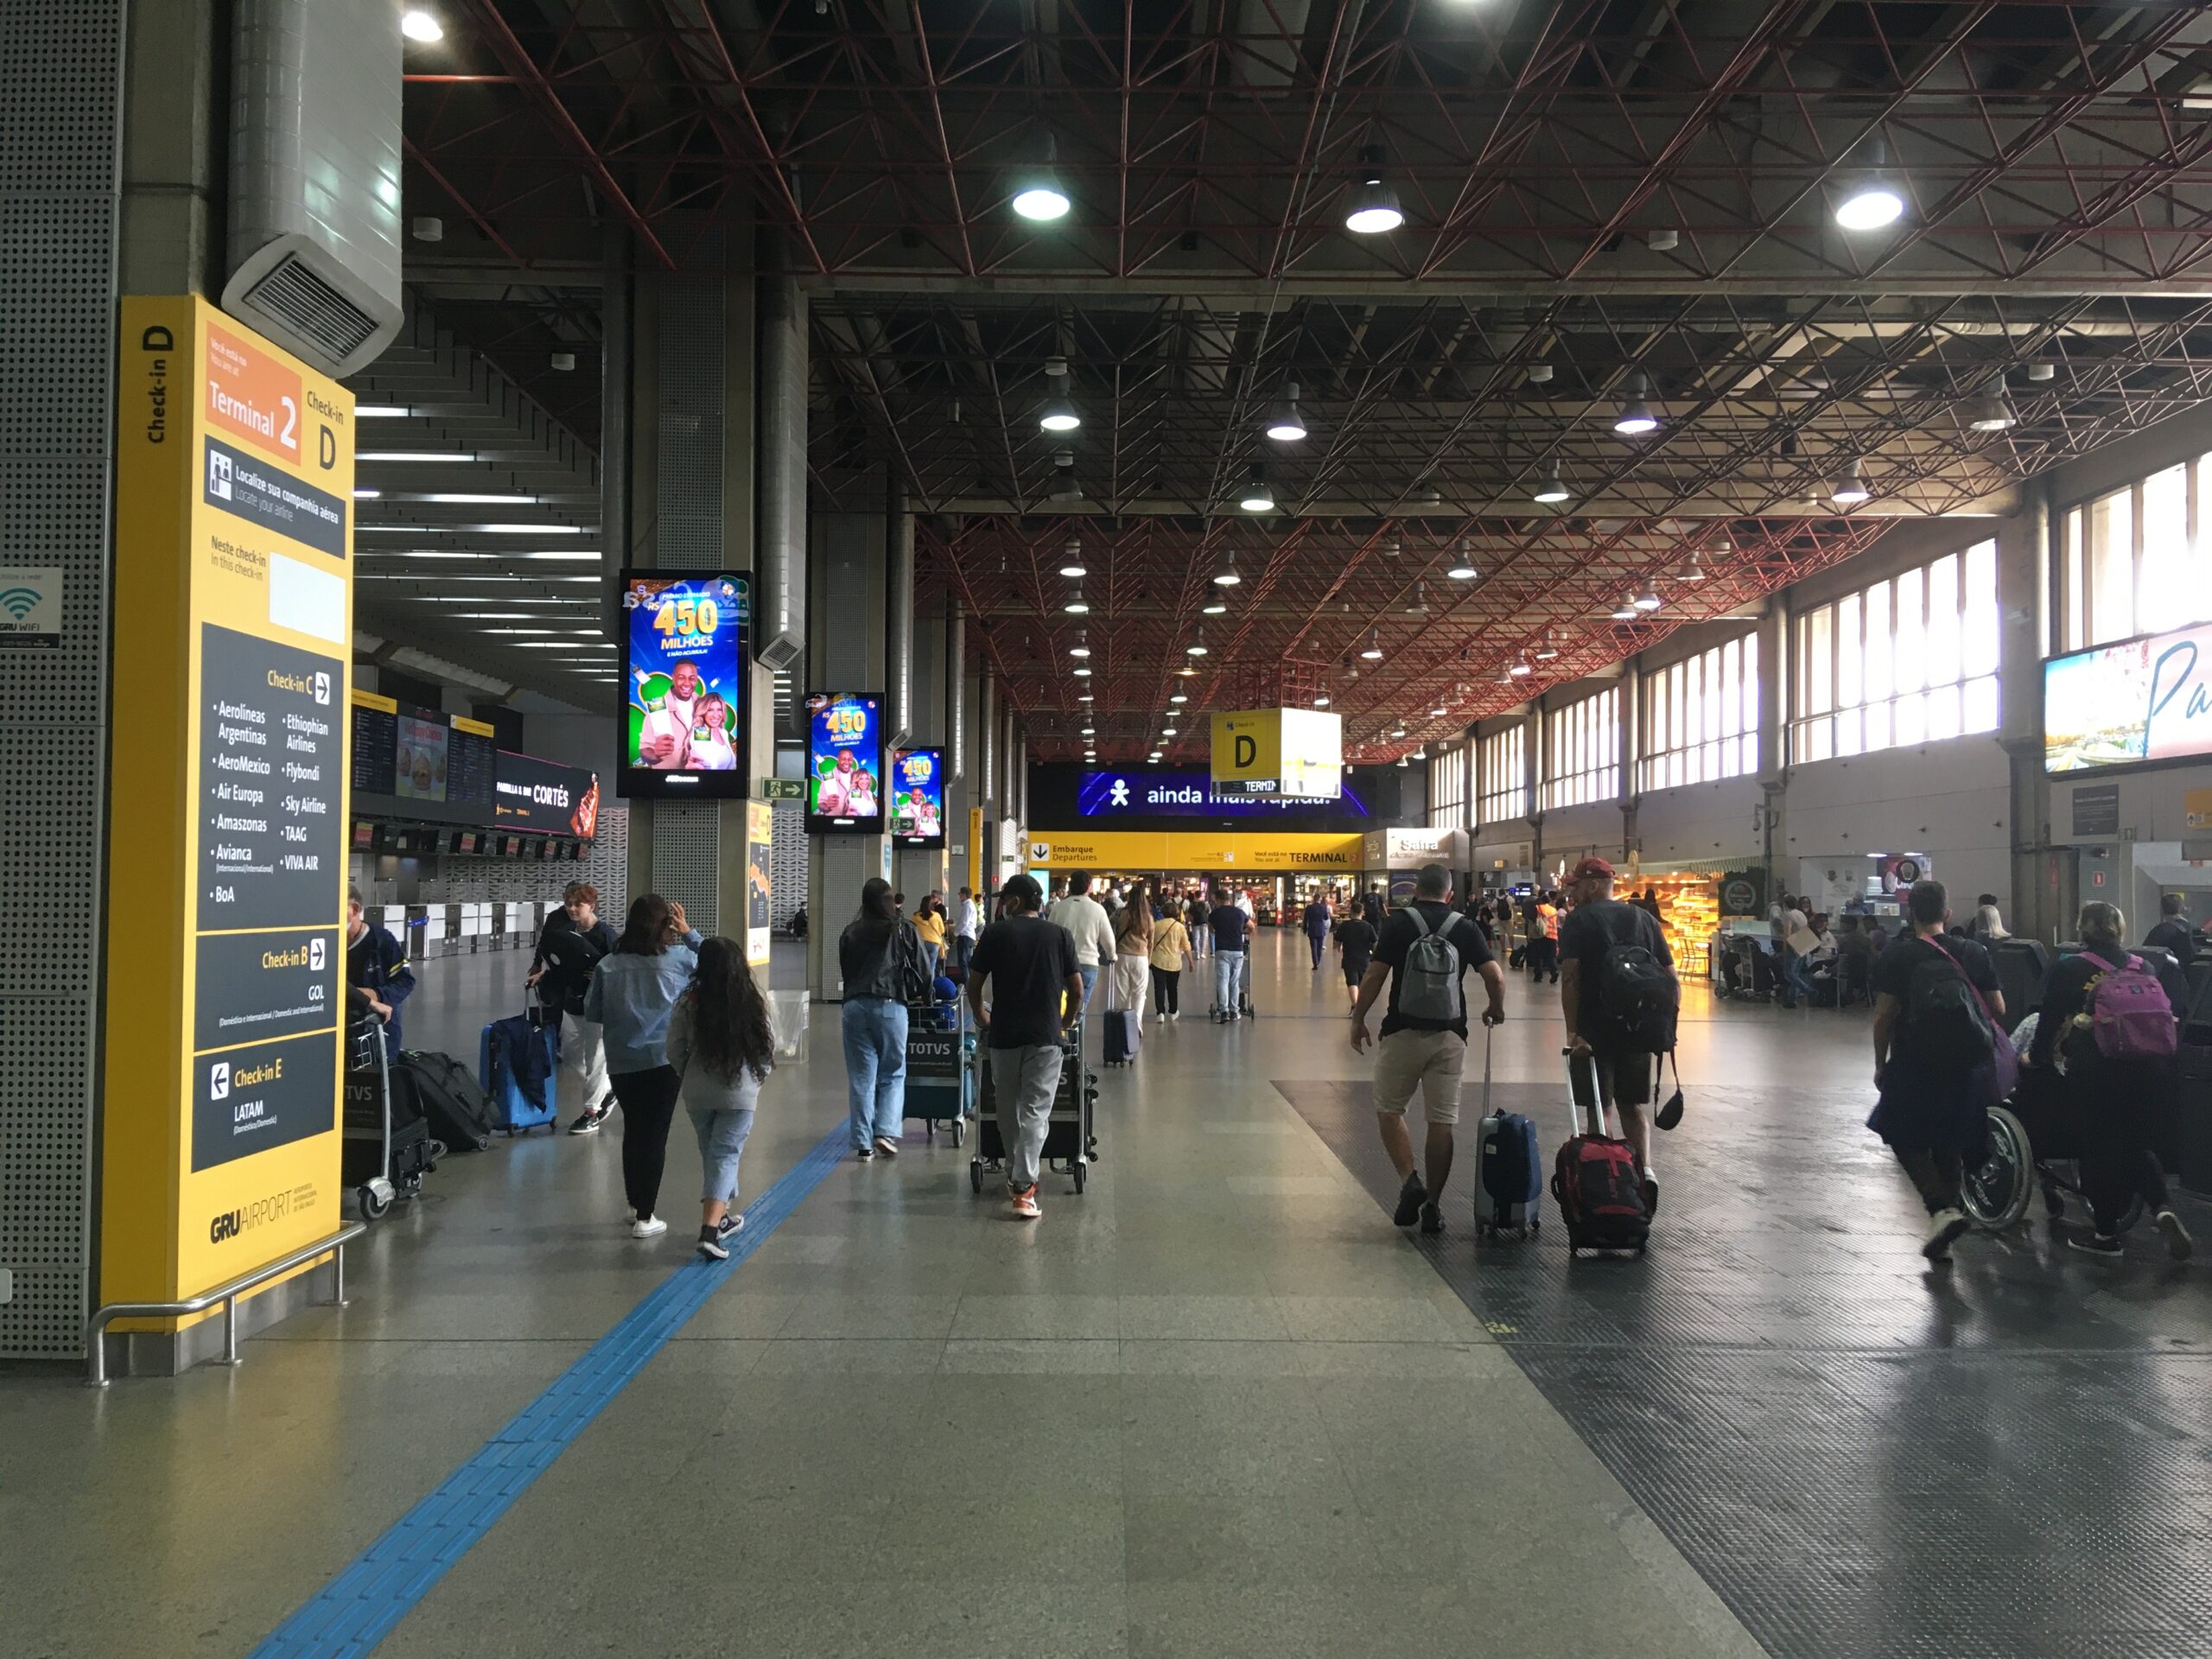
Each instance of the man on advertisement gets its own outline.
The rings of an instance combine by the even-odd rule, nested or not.
[[[689,660],[679,660],[671,670],[670,688],[659,708],[647,710],[639,744],[639,762],[663,770],[682,769],[684,752],[694,727],[695,704],[699,695],[700,676],[696,664]]]

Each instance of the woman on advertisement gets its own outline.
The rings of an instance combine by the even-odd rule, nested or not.
[[[684,771],[728,771],[735,769],[737,759],[729,724],[730,709],[721,695],[710,692],[699,698],[695,705],[693,722],[687,731],[681,765]]]

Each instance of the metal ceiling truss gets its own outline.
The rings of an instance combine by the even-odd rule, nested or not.
[[[1080,715],[1093,711],[1102,757],[1149,753],[1172,696],[1330,696],[1357,759],[1378,760],[1613,664],[1691,619],[1725,615],[1870,545],[1897,517],[2011,512],[2023,480],[2212,396],[2212,6],[1744,0],[475,0],[438,54],[413,54],[406,94],[410,201],[451,201],[453,232],[410,276],[480,289],[505,270],[537,299],[594,279],[610,224],[627,232],[638,265],[747,272],[754,245],[812,289],[811,475],[820,499],[874,509],[887,466],[922,509],[928,576],[976,612],[975,639],[1046,755],[1079,753]],[[1395,232],[1358,237],[1343,221],[1364,155],[1376,152],[1407,213]],[[1897,227],[1854,236],[1832,217],[1847,188],[1877,171],[1909,204]],[[1084,537],[1091,677],[1074,678],[1058,551]],[[1049,161],[1073,211],[1041,226],[1009,211],[1017,182]],[[1060,360],[1081,427],[1040,431],[1046,362]],[[1294,385],[1309,436],[1286,446],[1262,436],[1267,410]],[[1243,577],[1223,614],[1202,619],[1217,561],[1234,547]],[[2002,389],[2018,423],[1974,431],[1963,402]],[[1640,385],[1660,426],[1625,440],[1612,422]],[[1875,499],[1840,515],[1828,483],[1855,464]],[[1628,626],[1606,614],[1646,582],[1669,602]],[[1509,684],[1498,676],[1549,630],[1560,653]],[[1257,464],[1278,510],[1237,511]],[[1667,586],[1691,549],[1709,557],[1707,580]],[[1546,507],[1530,498],[1555,465],[1570,499]],[[1195,756],[1204,740],[1179,723],[1168,753]],[[1481,580],[1444,576],[1461,545]],[[1379,634],[1381,664],[1347,655]]]

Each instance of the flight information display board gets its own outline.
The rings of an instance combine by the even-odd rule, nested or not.
[[[400,704],[389,698],[357,690],[351,694],[353,810],[359,816],[438,823],[486,824],[493,821],[498,759],[494,728],[487,723]]]

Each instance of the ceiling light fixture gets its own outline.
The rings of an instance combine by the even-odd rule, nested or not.
[[[1556,659],[1560,653],[1553,638],[1552,631],[1548,627],[1532,654],[1536,661],[1549,661]]]
[[[1835,505],[1845,506],[1859,505],[1871,499],[1872,493],[1864,480],[1859,461],[1855,458],[1847,462],[1840,473],[1829,483],[1828,498]]]
[[[1962,419],[1970,430],[1981,433],[1995,433],[2008,430],[2018,423],[2018,416],[2000,384],[1993,391],[1967,400],[1961,410]]]
[[[1572,498],[1561,479],[1560,463],[1555,459],[1548,463],[1545,472],[1532,493],[1532,499],[1540,504],[1554,505],[1564,503]]]
[[[443,39],[444,30],[439,19],[429,10],[420,8],[410,8],[402,16],[400,22],[401,32],[408,40],[420,43],[435,43]]]
[[[1043,137],[1041,162],[1020,176],[1010,203],[1015,213],[1036,223],[1048,223],[1061,219],[1070,211],[1071,201],[1057,175],[1057,146],[1055,136],[1048,130]]]
[[[397,418],[409,416],[412,411],[407,406],[383,404],[357,404],[354,413],[357,419]]]
[[[1071,614],[1088,614],[1090,607],[1079,588],[1064,603],[1064,612]]]
[[[1864,232],[1884,229],[1896,223],[1903,215],[1906,206],[1900,192],[1883,175],[1872,174],[1862,177],[1847,185],[1833,209],[1836,225],[1849,232]]]
[[[1314,707],[1323,709],[1329,707],[1331,703],[1331,697],[1324,692],[1316,694],[1313,700]]]
[[[1625,436],[1645,436],[1656,429],[1659,423],[1644,401],[1648,392],[1648,378],[1641,372],[1630,376],[1629,383],[1630,397],[1613,423],[1612,429],[1618,435]]]
[[[1384,234],[1399,227],[1405,221],[1395,189],[1385,178],[1382,168],[1385,153],[1381,146],[1370,146],[1361,150],[1359,171],[1351,192],[1344,223],[1348,230],[1361,235]]]
[[[357,454],[357,460],[364,462],[429,463],[474,462],[479,459],[474,452],[421,451],[401,450],[397,451],[364,451]]]
[[[1634,594],[1624,596],[1610,613],[1610,619],[1616,621],[1631,621],[1638,620],[1642,613],[1637,607]]]
[[[1063,545],[1063,562],[1058,571],[1061,576],[1078,580],[1087,575],[1087,568],[1081,558],[1082,544],[1079,537],[1071,537]]]
[[[1379,639],[1379,629],[1371,629],[1370,642],[1359,653],[1363,658],[1372,661],[1382,659],[1384,653]]]
[[[1294,442],[1304,440],[1309,435],[1298,409],[1299,388],[1296,382],[1287,383],[1283,399],[1276,404],[1265,429],[1266,436],[1278,442]]]
[[[1092,670],[1087,666],[1079,666],[1072,671],[1074,677],[1080,678],[1091,677]]]
[[[1239,504],[1243,510],[1252,512],[1267,512],[1274,510],[1276,504],[1271,487],[1266,480],[1264,467],[1255,461],[1251,465],[1248,483]]]
[[[1473,581],[1480,574],[1473,560],[1468,539],[1463,537],[1458,545],[1454,561],[1446,571],[1447,577],[1455,581]]]
[[[1077,500],[1082,499],[1083,492],[1074,471],[1074,456],[1072,451],[1065,449],[1054,452],[1054,475],[1049,499],[1058,501]]]
[[[1219,597],[1212,597],[1201,608],[1201,613],[1205,615],[1217,615],[1225,613],[1228,608],[1226,601]]]
[[[1506,679],[1526,677],[1533,673],[1533,664],[1525,650],[1510,664],[1506,672]]]
[[[1039,426],[1043,430],[1057,433],[1076,430],[1082,423],[1067,394],[1068,370],[1065,359],[1047,359],[1044,371],[1047,386],[1047,395],[1039,416]]]
[[[357,499],[372,499],[380,498],[382,492],[372,488],[356,487],[352,492],[353,497]]]
[[[1702,556],[1697,549],[1691,549],[1684,563],[1671,573],[1675,580],[1688,582],[1698,582],[1706,580],[1707,573],[1701,561]]]
[[[1632,603],[1637,611],[1648,613],[1660,609],[1663,601],[1654,587],[1647,583],[1633,599]]]
[[[1235,568],[1233,549],[1225,556],[1223,568],[1211,578],[1217,586],[1233,587],[1241,583],[1241,577]]]
[[[1407,728],[1401,725],[1392,728],[1389,733],[1390,737],[1395,739],[1403,738],[1407,734]]]

